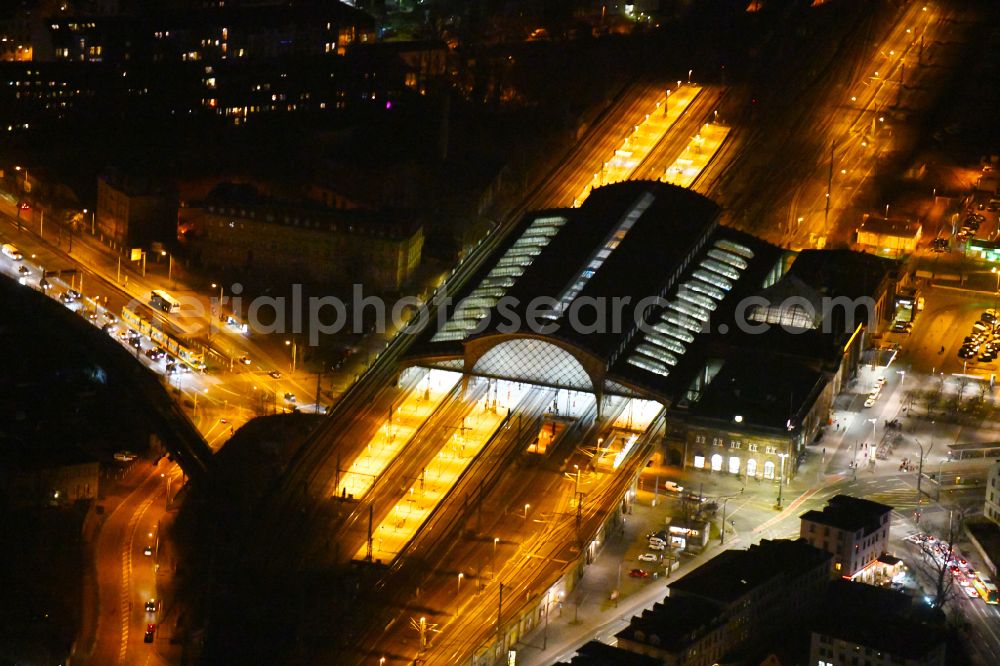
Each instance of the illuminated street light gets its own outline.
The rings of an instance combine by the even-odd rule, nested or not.
[[[524,520],[526,521],[527,516],[530,506],[531,505],[526,503],[524,506]]]
[[[464,573],[460,572],[457,575],[457,594],[460,594],[461,587],[461,583],[464,577]]]
[[[297,355],[297,345],[294,339],[289,340],[285,340],[285,345],[291,347],[291,371],[293,375],[296,369]]]
[[[493,542],[493,547],[491,563],[491,579],[495,579],[495,566],[496,548],[499,541],[499,537],[494,537]]]

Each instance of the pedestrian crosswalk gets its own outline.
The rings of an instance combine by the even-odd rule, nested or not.
[[[898,511],[911,510],[915,509],[917,505],[917,498],[916,489],[908,485],[904,485],[889,489],[866,493],[864,498],[890,506]]]

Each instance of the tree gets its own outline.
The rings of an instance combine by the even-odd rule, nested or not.
[[[928,595],[932,609],[943,611],[948,602],[954,598],[955,594],[954,586],[955,578],[950,572],[950,563],[954,555],[954,545],[962,529],[967,509],[949,509],[947,525],[943,528],[941,538],[933,544],[927,541],[920,542],[920,549],[924,559],[915,565],[930,581],[932,589]],[[943,550],[935,549],[936,545],[943,545]]]

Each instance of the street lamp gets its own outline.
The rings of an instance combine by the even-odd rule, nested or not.
[[[917,503],[919,508],[922,499],[921,492],[921,488],[922,470],[925,454],[923,446],[915,437],[914,441],[918,446],[920,453],[918,464],[917,493]],[[925,453],[930,454],[934,444],[933,440]]]
[[[291,347],[291,371],[293,375],[296,369],[297,353],[297,345],[294,339],[289,340],[285,340],[285,345]]]
[[[168,253],[165,249],[160,251],[161,257],[164,256],[168,257],[168,281],[172,280],[172,253]]]
[[[460,572],[457,575],[457,594],[460,594],[461,587],[461,583],[464,577],[464,573]]]
[[[782,487],[784,483],[784,470],[785,460],[790,454],[782,452],[778,454],[781,461],[779,477],[779,489],[777,503],[777,508],[780,510],[782,506]]]
[[[527,516],[530,506],[531,505],[526,503],[524,506],[524,520],[526,521]]]
[[[998,296],[1000,296],[1000,270],[997,269],[999,268],[995,266],[991,268],[991,273],[995,274],[997,279],[996,284],[994,295],[994,309],[997,309]]]
[[[90,211],[91,217],[91,232],[92,236],[96,235],[96,211]],[[88,208],[83,208],[82,212],[85,216],[88,212]]]
[[[21,206],[25,193],[28,189],[28,172],[27,168],[24,168],[24,180],[21,189],[21,195],[18,200],[17,204],[16,219],[18,234],[21,230]],[[15,170],[19,172],[23,170],[21,166],[15,166]]]
[[[495,563],[496,551],[497,545],[499,541],[499,537],[494,537],[493,542],[493,547],[491,563],[491,579],[495,579]]]

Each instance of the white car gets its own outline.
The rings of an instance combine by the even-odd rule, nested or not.
[[[979,596],[979,594],[975,588],[971,586],[965,587],[961,587],[969,598],[975,598]]]
[[[650,541],[648,548],[653,551],[663,551],[666,549],[666,545],[661,542],[655,543]]]
[[[864,406],[865,408],[869,408],[873,406],[876,402],[876,398],[870,397],[865,401]]]
[[[663,489],[668,492],[678,493],[678,494],[683,492],[684,488],[675,482],[669,480],[664,482]]]
[[[659,558],[656,554],[652,553],[643,553],[638,556],[637,560],[641,562],[655,562],[659,560]]]
[[[875,384],[876,388],[880,389],[885,385],[886,381],[887,381],[885,377],[879,377],[875,380]]]

